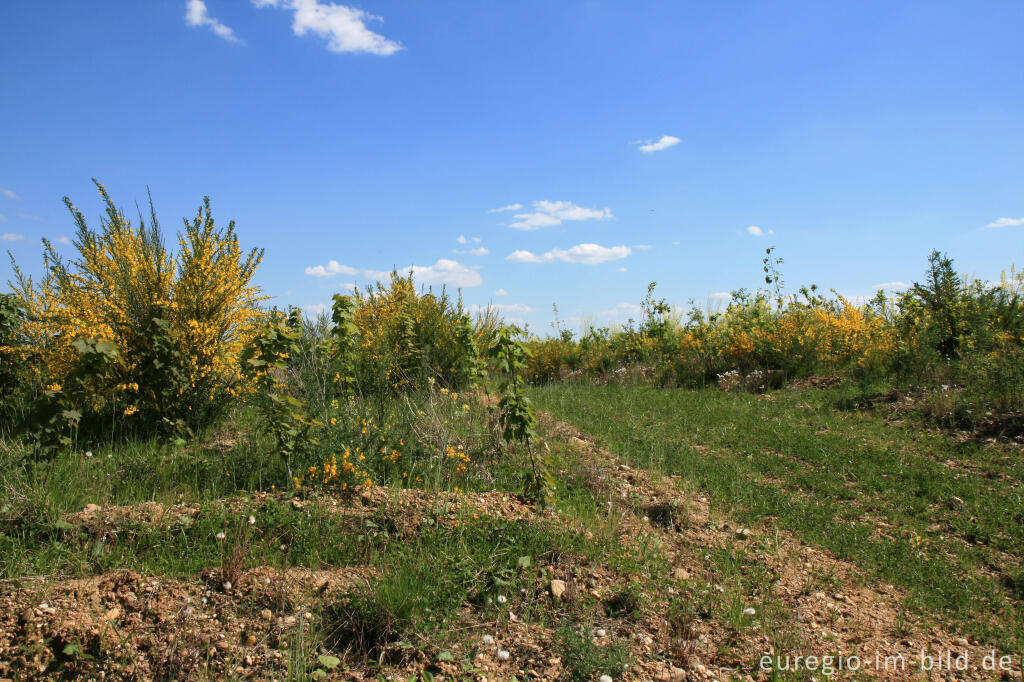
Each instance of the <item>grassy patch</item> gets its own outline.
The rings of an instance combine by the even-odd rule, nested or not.
[[[531,396],[540,407],[596,436],[601,444],[633,464],[684,478],[692,485],[710,493],[712,503],[747,523],[763,521],[785,528],[908,589],[914,600],[927,609],[956,619],[963,629],[1001,646],[1018,647],[1024,640],[1024,610],[1012,586],[1019,575],[1024,537],[1024,465],[1001,449],[972,441],[957,440],[913,423],[890,424],[877,412],[839,409],[854,390],[846,386],[827,390],[780,391],[761,396],[712,390],[667,390],[648,387],[564,384],[531,389]]]

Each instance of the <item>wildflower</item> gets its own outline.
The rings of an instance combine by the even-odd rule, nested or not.
[[[129,416],[138,412],[137,406],[133,405],[129,405],[124,411],[124,416]]]
[[[484,645],[493,645],[495,641],[493,636],[489,634],[484,634],[481,640]]]
[[[226,534],[223,531],[219,532],[215,536],[217,540],[222,541],[226,539]]]
[[[256,521],[255,517],[251,514],[248,518],[248,524],[250,525],[254,525]]]
[[[281,544],[279,547],[280,551],[286,551],[287,547],[286,544]]]
[[[232,583],[230,581],[226,581],[223,583],[223,587],[225,591],[230,591],[232,587]]]
[[[610,675],[604,674],[599,677],[599,682],[613,682],[613,678]]]
[[[94,455],[93,454],[91,451],[86,451],[84,454],[85,457],[90,458]]]
[[[504,595],[498,595],[497,599],[498,603],[499,603],[503,604],[507,602],[507,597]]]
[[[502,649],[498,649],[497,654],[497,658],[502,661],[507,661],[510,657],[510,652]]]
[[[756,610],[752,607],[748,607],[744,609],[743,614],[748,616],[752,616],[756,615]]]
[[[52,383],[54,384],[47,385],[46,388],[48,390],[55,393],[60,392],[62,388],[59,383]]]
[[[601,638],[605,637],[606,635],[606,630],[603,628],[597,628],[594,633],[596,637]]]

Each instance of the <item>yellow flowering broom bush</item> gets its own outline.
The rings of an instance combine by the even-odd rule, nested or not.
[[[140,216],[136,226],[117,208],[102,185],[96,182],[105,210],[99,229],[89,228],[82,213],[68,199],[64,199],[76,225],[76,257],[64,261],[44,239],[44,275],[38,283],[16,270],[16,294],[28,313],[21,330],[20,360],[30,364],[34,382],[43,398],[58,399],[73,382],[77,388],[74,403],[60,406],[80,413],[81,426],[151,431],[158,430],[182,431],[209,422],[237,398],[251,392],[253,384],[239,357],[263,323],[261,291],[250,282],[262,258],[262,250],[242,251],[232,221],[226,228],[215,226],[208,197],[179,235],[177,252],[168,251],[151,202],[149,224]],[[75,377],[83,362],[82,341],[101,344],[112,362],[104,364],[103,376],[87,381]]]
[[[472,382],[480,367],[473,326],[463,309],[461,299],[452,301],[443,289],[439,295],[430,290],[417,291],[411,276],[403,276],[393,273],[389,285],[380,283],[364,291],[357,290],[351,298],[351,320],[356,341],[354,352],[354,370],[359,390],[364,393],[387,392],[425,386],[428,377],[449,388],[459,388]]]

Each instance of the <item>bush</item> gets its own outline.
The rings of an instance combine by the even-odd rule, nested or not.
[[[243,254],[232,221],[226,229],[215,226],[208,197],[178,237],[178,253],[167,252],[151,200],[149,225],[140,217],[136,227],[115,206],[102,185],[96,183],[107,212],[98,231],[88,227],[82,213],[65,197],[66,204],[76,224],[76,259],[63,261],[48,241],[44,240],[44,276],[38,284],[16,269],[17,293],[29,313],[21,332],[21,359],[33,366],[36,394],[44,401],[81,414],[75,425],[91,436],[99,431],[180,432],[206,424],[253,389],[239,357],[262,323],[261,292],[250,283],[263,254],[258,249]],[[99,364],[93,361],[97,348],[107,360]]]

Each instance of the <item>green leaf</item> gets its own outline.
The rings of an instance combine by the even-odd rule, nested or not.
[[[329,670],[337,667],[341,663],[340,659],[334,656],[328,655],[319,655],[318,660],[323,667]]]
[[[451,662],[455,660],[453,655],[449,652],[445,651],[440,653],[437,658],[438,662]]]
[[[531,557],[527,555],[519,557],[517,561],[518,566],[525,569],[530,567],[532,562]]]

